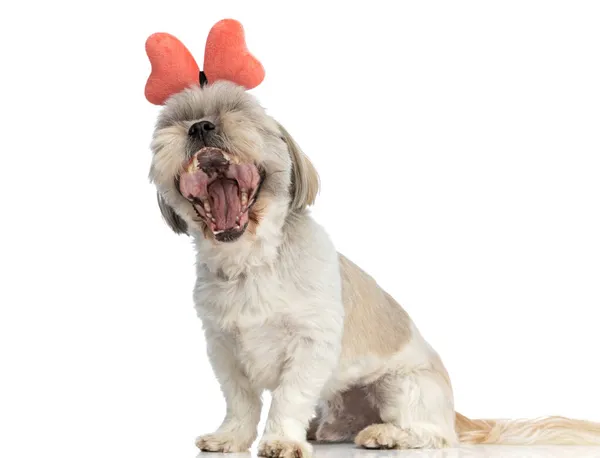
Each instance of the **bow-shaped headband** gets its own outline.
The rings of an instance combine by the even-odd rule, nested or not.
[[[162,105],[170,96],[179,92],[192,85],[202,85],[219,80],[228,80],[249,89],[256,87],[261,83],[265,75],[264,69],[260,62],[248,51],[245,41],[243,27],[239,22],[231,19],[224,19],[215,24],[210,30],[206,44],[204,58],[204,70],[200,71],[195,59],[186,47],[175,37],[166,33],[155,33],[146,40],[146,52],[150,60],[152,69],[145,88],[145,95],[148,101],[157,105]]]

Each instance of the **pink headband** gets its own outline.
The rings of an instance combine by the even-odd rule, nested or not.
[[[146,52],[152,65],[152,70],[145,87],[145,95],[148,101],[157,105],[162,105],[171,96],[193,85],[202,85],[219,80],[225,80],[230,81],[249,89],[256,87],[263,81],[265,74],[263,66],[248,50],[245,42],[244,29],[238,21],[231,19],[224,19],[215,24],[210,30],[206,44],[204,58],[204,70],[200,71],[195,59],[186,47],[175,37],[166,33],[155,33],[146,40]]]

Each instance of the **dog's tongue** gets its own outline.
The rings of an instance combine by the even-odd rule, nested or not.
[[[225,230],[235,228],[240,222],[235,220],[240,216],[241,210],[241,202],[239,196],[238,184],[235,181],[226,179],[218,179],[209,185],[208,192],[212,201],[211,209],[213,217],[215,218],[216,230]]]

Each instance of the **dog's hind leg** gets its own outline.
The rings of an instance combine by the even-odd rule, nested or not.
[[[446,377],[432,367],[415,369],[409,372],[388,373],[372,385],[373,392],[372,399],[379,411],[383,423],[370,425],[361,431],[354,440],[357,445],[367,448],[394,448],[403,449],[452,447],[458,443],[454,425],[455,419],[451,389]]]
[[[321,442],[352,442],[359,431],[371,424],[382,422],[377,411],[367,398],[367,393],[363,387],[352,387],[341,393],[337,393],[328,400],[321,402],[318,411],[318,415],[315,419],[313,426],[314,430],[314,440]]]

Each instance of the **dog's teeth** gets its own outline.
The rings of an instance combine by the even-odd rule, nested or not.
[[[205,200],[203,203],[204,210],[208,213],[212,212],[211,211],[211,208],[209,203],[208,200]]]
[[[236,222],[239,226],[240,220],[240,216],[237,216],[236,218]]]
[[[194,156],[190,162],[189,163],[186,170],[188,173],[192,173],[198,170],[199,166],[197,156]]]
[[[241,201],[242,207],[245,207],[247,205],[248,201],[248,192],[245,190],[244,189],[241,193]]]
[[[220,234],[224,232],[224,230],[213,230],[213,234],[216,235]]]

